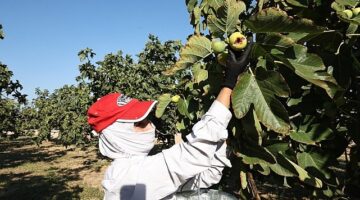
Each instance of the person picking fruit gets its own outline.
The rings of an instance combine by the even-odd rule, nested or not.
[[[228,134],[227,127],[232,115],[229,110],[231,93],[237,81],[238,76],[248,67],[250,53],[252,45],[251,39],[248,45],[243,52],[236,52],[229,48],[229,55],[227,59],[223,84],[218,96],[209,109],[193,127],[192,132],[186,136],[187,141],[179,143],[155,155],[147,155],[154,146],[156,126],[147,118],[157,101],[140,101],[119,93],[111,93],[97,100],[88,110],[88,122],[96,132],[100,133],[99,140],[99,149],[102,155],[113,159],[111,165],[107,168],[102,183],[105,193],[104,200],[122,199],[127,200],[176,199],[176,191],[193,190],[200,188],[207,188],[220,181],[224,167],[231,167],[231,163],[226,156],[226,141]]]

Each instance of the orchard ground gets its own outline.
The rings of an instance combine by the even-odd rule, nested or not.
[[[101,186],[101,182],[104,172],[110,161],[99,155],[97,149],[93,146],[82,148],[72,146],[66,147],[55,142],[46,141],[38,146],[33,143],[30,137],[21,137],[14,140],[0,139],[0,199],[5,199],[9,200],[14,199],[18,200],[27,199],[34,199],[38,200],[47,199],[60,199],[65,200],[70,199],[99,200],[103,198],[103,192]],[[260,180],[256,180],[261,199],[309,199],[303,195],[301,191],[273,185]],[[338,170],[343,172],[343,168]]]
[[[35,199],[39,200],[44,199],[102,199],[103,193],[101,186],[101,180],[109,161],[98,158],[96,147],[88,147],[83,149],[72,146],[66,148],[53,142],[47,141],[38,146],[33,143],[30,138],[21,137],[15,140],[0,140],[0,199],[14,199],[18,200],[25,199]]]

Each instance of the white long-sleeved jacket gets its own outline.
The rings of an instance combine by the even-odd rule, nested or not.
[[[214,101],[209,110],[193,128],[193,132],[187,136],[188,142],[177,144],[166,150],[158,154],[151,156],[134,156],[124,155],[124,157],[115,159],[106,171],[102,184],[105,190],[105,194],[104,199],[144,200],[175,199],[171,195],[179,190],[185,190],[194,189],[198,187],[205,188],[219,182],[222,174],[222,170],[226,165],[230,167],[230,162],[225,156],[226,145],[224,142],[228,135],[226,128],[232,116],[230,111],[220,102]]]

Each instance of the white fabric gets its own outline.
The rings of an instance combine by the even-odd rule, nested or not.
[[[120,144],[114,144],[117,140],[112,141],[106,128],[103,132],[110,137],[104,137],[100,136],[100,143],[107,144],[100,146],[102,153],[107,156],[111,156],[116,158],[106,172],[104,177],[103,184],[105,191],[104,199],[108,200],[112,199],[151,200],[175,198],[172,194],[179,190],[183,184],[187,184],[182,188],[193,189],[196,187],[195,182],[201,187],[207,187],[218,182],[221,177],[223,169],[225,165],[230,166],[230,163],[225,154],[226,146],[222,145],[226,139],[228,134],[226,128],[231,118],[231,113],[224,105],[219,102],[215,101],[207,112],[202,118],[193,128],[193,132],[187,136],[189,142],[178,144],[160,153],[153,156],[146,156],[142,155],[132,156],[124,156],[121,152],[119,157],[116,150],[121,149],[113,146],[120,147]],[[197,179],[201,182],[193,181]]]
[[[115,159],[132,156],[146,156],[154,146],[155,138],[155,126],[152,124],[153,129],[145,132],[134,132],[134,123],[126,123],[117,121],[102,131],[99,142],[99,149],[102,154],[110,158]]]

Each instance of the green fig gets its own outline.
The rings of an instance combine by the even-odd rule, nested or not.
[[[347,17],[348,18],[350,19],[351,17],[352,19],[353,13],[351,10],[347,9],[343,11],[342,11]]]
[[[360,13],[360,7],[356,7],[358,8],[353,8],[352,11],[353,15],[356,16]]]
[[[220,53],[224,51],[226,47],[226,43],[222,41],[213,41],[211,45],[212,49],[213,49],[214,53]]]
[[[176,96],[171,97],[171,101],[175,103],[177,103],[180,99],[181,97],[178,95],[174,95]]]

